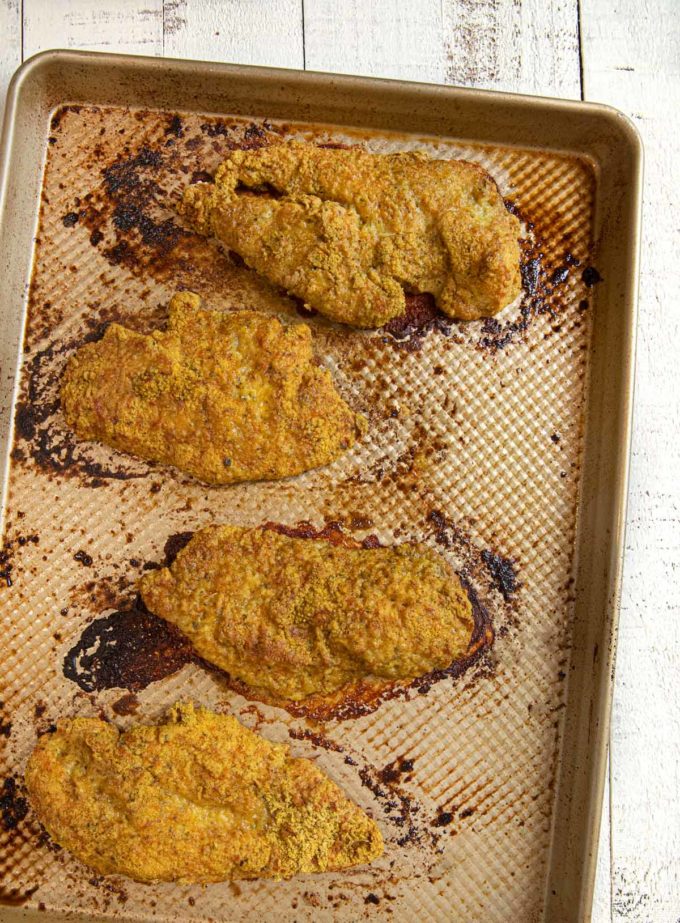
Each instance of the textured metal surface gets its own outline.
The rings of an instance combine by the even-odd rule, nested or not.
[[[6,500],[5,583],[0,589],[9,637],[4,665],[5,776],[19,779],[36,735],[61,715],[102,714],[122,724],[155,716],[180,697],[232,712],[271,739],[290,741],[294,753],[312,757],[378,820],[386,839],[386,856],[369,868],[283,883],[257,882],[198,887],[138,885],[121,879],[102,880],[44,840],[30,812],[22,819],[21,791],[4,790],[12,828],[1,839],[4,898],[33,907],[136,918],[201,919],[289,919],[358,919],[365,915],[397,919],[534,920],[542,917],[556,797],[556,780],[573,610],[573,570],[593,289],[583,279],[591,254],[596,175],[586,161],[567,156],[373,132],[369,134],[204,116],[84,106],[58,111],[50,129],[19,397],[18,426]],[[60,370],[74,348],[112,318],[144,331],[162,323],[168,298],[177,287],[194,289],[214,308],[255,307],[300,320],[294,303],[204,241],[178,229],[174,209],[182,184],[215,167],[230,144],[265,144],[270,135],[299,133],[317,140],[366,144],[375,151],[424,147],[436,156],[462,157],[484,163],[526,222],[526,296],[491,323],[457,325],[419,319],[399,335],[358,332],[311,318],[320,359],[330,367],[345,397],[370,419],[368,436],[331,467],[283,482],[210,489],[167,469],[153,468],[102,447],[75,444],[64,427],[55,398]],[[338,523],[359,538],[375,533],[382,541],[428,540],[464,572],[491,613],[496,637],[493,648],[464,674],[414,686],[360,717],[316,723],[248,700],[229,690],[219,678],[194,664],[131,695],[123,688],[86,693],[63,675],[63,659],[92,619],[128,605],[144,562],[161,560],[167,537],[214,522]]]

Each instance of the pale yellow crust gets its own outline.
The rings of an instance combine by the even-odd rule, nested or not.
[[[292,538],[272,530],[221,526],[199,530],[170,567],[144,574],[139,585],[143,601],[152,612],[178,627],[190,640],[199,654],[248,686],[259,696],[276,703],[297,702],[311,696],[328,694],[366,679],[405,680],[448,666],[468,652],[475,626],[471,602],[456,573],[444,559],[423,544],[368,549],[340,547],[323,540]]]
[[[381,155],[358,149],[328,149],[293,141],[251,151],[233,150],[217,171],[214,184],[197,184],[187,187],[181,209],[198,231],[218,238],[226,248],[236,251],[250,266],[330,318],[360,327],[376,327],[405,312],[404,291],[433,293],[440,310],[453,318],[470,319],[492,315],[514,300],[521,291],[518,219],[507,210],[493,178],[479,166],[465,161],[431,159],[419,152]],[[243,187],[273,187],[281,196],[242,194]]]
[[[120,874],[142,881],[214,882],[228,879],[285,878],[300,874],[340,870],[372,861],[383,853],[383,842],[378,826],[309,760],[291,758],[287,746],[272,744],[240,724],[236,719],[186,705],[175,706],[159,726],[137,726],[121,734],[113,725],[95,718],[60,720],[57,730],[40,738],[30,759],[24,780],[32,806],[51,838],[101,874]]]
[[[62,379],[61,398],[65,420],[82,440],[96,440],[145,459],[174,466],[204,482],[218,485],[250,480],[283,478],[328,464],[352,446],[365,424],[339,396],[329,372],[315,364],[310,330],[305,324],[283,325],[276,318],[254,312],[221,312],[201,309],[199,296],[182,292],[171,299],[168,329],[144,335],[112,323],[100,341],[83,346],[69,361]]]

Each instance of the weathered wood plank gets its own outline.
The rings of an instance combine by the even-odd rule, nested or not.
[[[680,807],[676,795],[679,788],[680,692],[676,671],[680,656],[680,585],[677,578],[680,541],[680,435],[680,390],[677,386],[680,325],[677,305],[680,300],[680,227],[676,206],[680,177],[680,24],[677,0],[619,0],[615,9],[599,0],[582,0],[582,27],[585,95],[588,99],[606,102],[627,111],[641,132],[646,149],[645,224],[643,237],[634,434],[624,585],[611,743],[613,919],[622,923],[676,922],[680,911]]]
[[[445,36],[446,82],[466,86],[572,98],[580,98],[580,76],[578,10],[577,0],[557,0],[553,3],[542,0],[442,0],[443,27]]]
[[[300,68],[304,67],[302,13],[301,0],[165,0],[164,31],[164,54],[168,56],[235,63]]]
[[[3,114],[7,87],[13,73],[21,63],[22,59],[21,14],[21,0],[0,0],[0,121]]]
[[[341,4],[333,0],[304,0],[305,54],[307,69],[443,83],[446,76],[446,62],[441,0],[422,0],[406,4],[398,0],[347,0]]]
[[[49,48],[68,48],[150,55],[162,55],[163,0],[110,0],[94,3],[89,0],[23,0],[23,14],[24,58]]]
[[[310,69],[393,77],[580,98],[580,72],[577,0],[546,4],[538,0],[423,0],[407,4],[394,0],[348,0],[340,4],[331,0],[304,0],[306,66]]]

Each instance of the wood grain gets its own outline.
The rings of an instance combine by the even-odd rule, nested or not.
[[[439,0],[421,0],[415,3],[404,3],[399,0],[350,0],[342,3],[331,0],[304,0],[305,56],[307,69],[372,76],[389,77],[427,82],[444,82],[446,74],[442,9]]]
[[[5,93],[11,76],[22,61],[21,0],[0,0],[0,119],[4,113]]]
[[[680,821],[678,744],[680,740],[680,686],[677,673],[680,660],[680,586],[679,582],[680,464],[678,362],[680,347],[680,323],[677,306],[680,299],[678,192],[680,185],[680,24],[676,0],[618,0],[615,13],[598,0],[582,0],[584,83],[586,98],[606,102],[627,111],[641,132],[646,149],[645,216],[642,257],[633,448],[624,580],[611,742],[613,920],[617,923],[676,923],[680,914]]]
[[[164,33],[164,53],[168,56],[234,63],[300,68],[304,67],[302,15],[301,0],[165,0]]]
[[[541,0],[442,0],[442,13],[447,83],[459,85],[560,97],[580,98],[580,76],[578,10],[578,0],[558,0],[552,3]]]
[[[79,48],[89,50],[151,55],[160,55],[162,51],[163,25],[163,0],[117,0],[113,2],[94,3],[89,0],[23,0],[23,49],[24,59],[38,52],[52,48]]]

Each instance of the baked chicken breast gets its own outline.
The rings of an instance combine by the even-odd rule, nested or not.
[[[424,545],[369,548],[340,546],[321,539],[293,538],[270,529],[228,526],[209,527],[197,532],[170,567],[147,572],[138,584],[144,602],[150,611],[181,629],[200,656],[247,685],[260,699],[283,705],[317,695],[324,696],[366,680],[382,682],[415,678],[436,669],[445,668],[468,652],[475,626],[471,601],[456,573],[444,559]]]
[[[232,151],[216,172],[214,183],[199,183],[186,188],[181,211],[199,232],[216,237],[225,247],[238,253],[248,265],[331,319],[361,327],[376,327],[405,312],[405,291],[433,294],[440,309],[449,316],[466,320],[492,315],[514,300],[521,290],[518,219],[508,211],[493,179],[480,165],[458,160],[431,159],[421,152],[380,155],[357,148],[324,148],[296,140],[250,151]]]
[[[292,758],[286,745],[273,744],[241,725],[235,718],[187,705],[176,705],[158,726],[135,726],[121,734],[112,724],[91,717],[61,720],[55,732],[41,737],[28,763],[25,780],[31,804],[52,839],[101,874],[121,874],[140,881],[214,882],[227,879],[286,878],[299,874],[340,870],[372,861],[384,851],[379,827],[309,760]]]
[[[338,394],[329,372],[315,364],[311,331],[305,324],[282,325],[275,317],[249,311],[223,312],[201,309],[199,296],[186,292],[174,295],[170,303],[168,329],[145,335],[112,323],[100,341],[86,344],[69,360],[62,379],[61,400],[65,419],[81,439],[98,441],[148,460],[172,465],[208,484],[222,485],[242,481],[283,478],[328,464],[352,446],[364,423]]]

